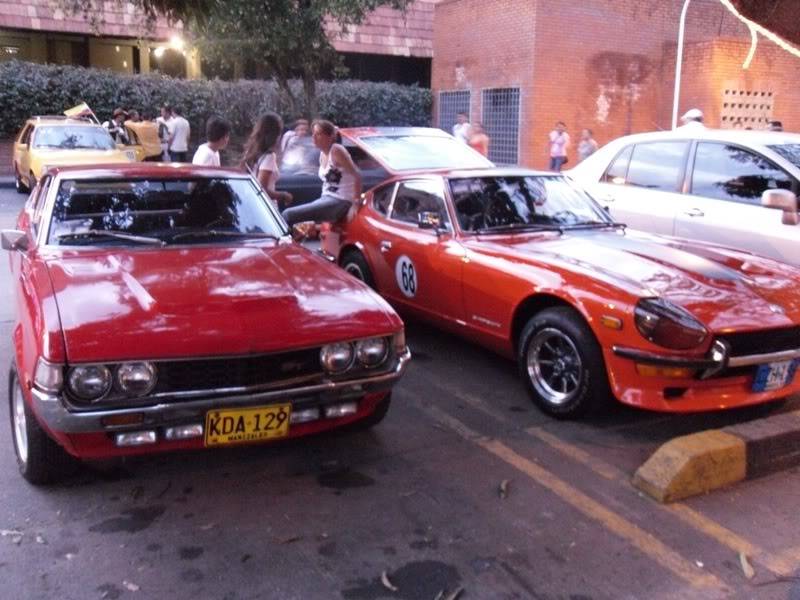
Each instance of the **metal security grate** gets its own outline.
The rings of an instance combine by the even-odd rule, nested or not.
[[[463,91],[443,91],[439,92],[439,109],[438,113],[439,119],[439,127],[443,130],[452,134],[456,120],[457,114],[464,113],[470,116],[470,107],[471,93],[468,89]]]
[[[520,101],[520,88],[494,88],[482,90],[482,103],[483,125],[490,140],[488,158],[498,164],[518,164],[519,136]]]

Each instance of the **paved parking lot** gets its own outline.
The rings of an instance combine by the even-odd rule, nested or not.
[[[462,589],[461,598],[800,598],[800,524],[795,517],[800,488],[800,470],[785,472],[670,506],[660,506],[630,486],[630,476],[658,445],[674,436],[755,418],[759,410],[688,416],[657,415],[620,408],[590,421],[565,423],[545,418],[528,400],[511,363],[473,345],[413,322],[407,332],[415,360],[397,388],[388,418],[371,433],[335,435],[269,446],[166,455],[87,468],[61,486],[33,489],[16,473],[5,398],[0,406],[0,584],[1,598],[165,598],[431,599]],[[8,340],[12,326],[6,260],[0,265],[0,340]],[[7,228],[22,201],[11,190],[0,190],[0,225]],[[2,365],[10,362],[10,344],[0,344]],[[746,578],[740,554],[744,554],[755,576]],[[799,408],[796,397],[784,409]],[[5,368],[0,383],[7,389]]]

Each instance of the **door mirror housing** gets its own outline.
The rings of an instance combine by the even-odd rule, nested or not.
[[[782,223],[788,225],[798,225],[800,222],[800,215],[798,212],[798,200],[796,195],[788,190],[780,189],[770,189],[763,192],[761,198],[761,203],[764,207],[776,209],[783,211]]]
[[[0,233],[0,240],[2,247],[2,249],[10,251],[18,250],[23,251],[27,251],[29,246],[27,234],[23,231],[17,230],[3,230]]]
[[[437,232],[441,227],[441,217],[439,213],[435,212],[420,212],[418,215],[418,225],[420,229],[436,230]]]

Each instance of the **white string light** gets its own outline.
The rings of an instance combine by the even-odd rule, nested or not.
[[[760,34],[774,43],[790,54],[800,58],[800,50],[771,31],[742,15],[735,7],[730,0],[719,0],[731,13],[748,27],[751,35],[751,45],[747,56],[742,66],[743,69],[748,69],[754,56],[758,40],[758,34]]]

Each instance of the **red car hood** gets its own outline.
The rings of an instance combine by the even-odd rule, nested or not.
[[[68,359],[72,362],[246,354],[307,347],[338,340],[389,334],[403,325],[388,304],[361,283],[308,250],[293,244],[257,245],[230,247],[192,247],[69,253],[47,261],[65,337]]]
[[[714,245],[635,232],[573,231],[559,234],[505,236],[501,238],[484,236],[475,244],[494,254],[504,255],[511,260],[540,265],[602,280],[635,296],[661,296],[685,308],[712,331],[772,328],[800,325],[800,269],[768,259]],[[573,278],[567,283],[574,286],[582,285]]]

